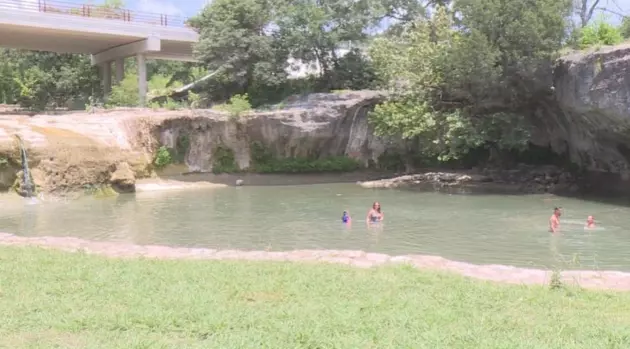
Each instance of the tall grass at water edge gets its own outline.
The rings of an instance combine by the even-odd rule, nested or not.
[[[630,348],[630,293],[597,292],[566,288],[553,291],[541,286],[512,286],[478,281],[455,275],[415,269],[408,266],[391,266],[372,269],[359,269],[341,265],[230,261],[166,261],[139,259],[124,260],[30,248],[0,247],[0,348],[366,348],[484,348],[522,348],[595,349]]]

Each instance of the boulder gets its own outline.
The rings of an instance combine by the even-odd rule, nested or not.
[[[115,170],[110,174],[109,182],[113,189],[118,192],[125,193],[135,192],[135,187],[136,179],[130,165],[126,162],[121,162],[115,165]]]

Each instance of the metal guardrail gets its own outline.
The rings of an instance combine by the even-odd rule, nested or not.
[[[188,27],[186,23],[186,18],[170,15],[144,12],[93,4],[79,4],[66,1],[52,0],[0,0],[0,9],[10,9],[18,11],[38,12],[69,15],[122,21],[126,22],[144,24],[174,27]]]

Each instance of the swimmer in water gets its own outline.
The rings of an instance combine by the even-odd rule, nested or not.
[[[378,202],[374,202],[372,207],[368,212],[366,219],[367,224],[368,223],[375,223],[382,222],[384,218],[384,214],[382,213],[380,203]]]
[[[343,223],[348,224],[352,223],[351,222],[351,218],[347,211],[343,211],[342,218],[341,218]]]
[[[592,229],[596,227],[595,225],[594,218],[593,216],[588,216],[587,219],[585,227],[587,229]]]
[[[560,221],[559,219],[561,215],[561,208],[557,207],[554,210],[552,215],[549,220],[549,232],[554,233],[558,233],[560,228]]]

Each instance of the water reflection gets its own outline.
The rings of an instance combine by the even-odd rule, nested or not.
[[[477,263],[498,263],[533,267],[552,267],[562,263],[564,268],[592,268],[630,270],[630,256],[627,252],[630,242],[627,229],[630,225],[630,208],[610,204],[546,196],[452,195],[386,190],[365,190],[353,184],[247,187],[139,193],[110,199],[90,199],[66,202],[41,202],[36,205],[27,205],[24,201],[12,200],[2,202],[3,209],[0,213],[0,230],[26,236],[75,236],[89,239],[193,247],[282,250],[303,249],[355,249],[392,254],[428,254]],[[547,222],[553,206],[564,206],[561,235],[548,234]],[[387,217],[385,222],[375,225],[365,224],[365,215],[374,201],[380,202]],[[598,230],[584,231],[584,221],[589,214],[597,218]],[[354,219],[350,226],[340,222],[342,210],[348,210]],[[566,266],[575,254],[580,257],[579,265]]]

